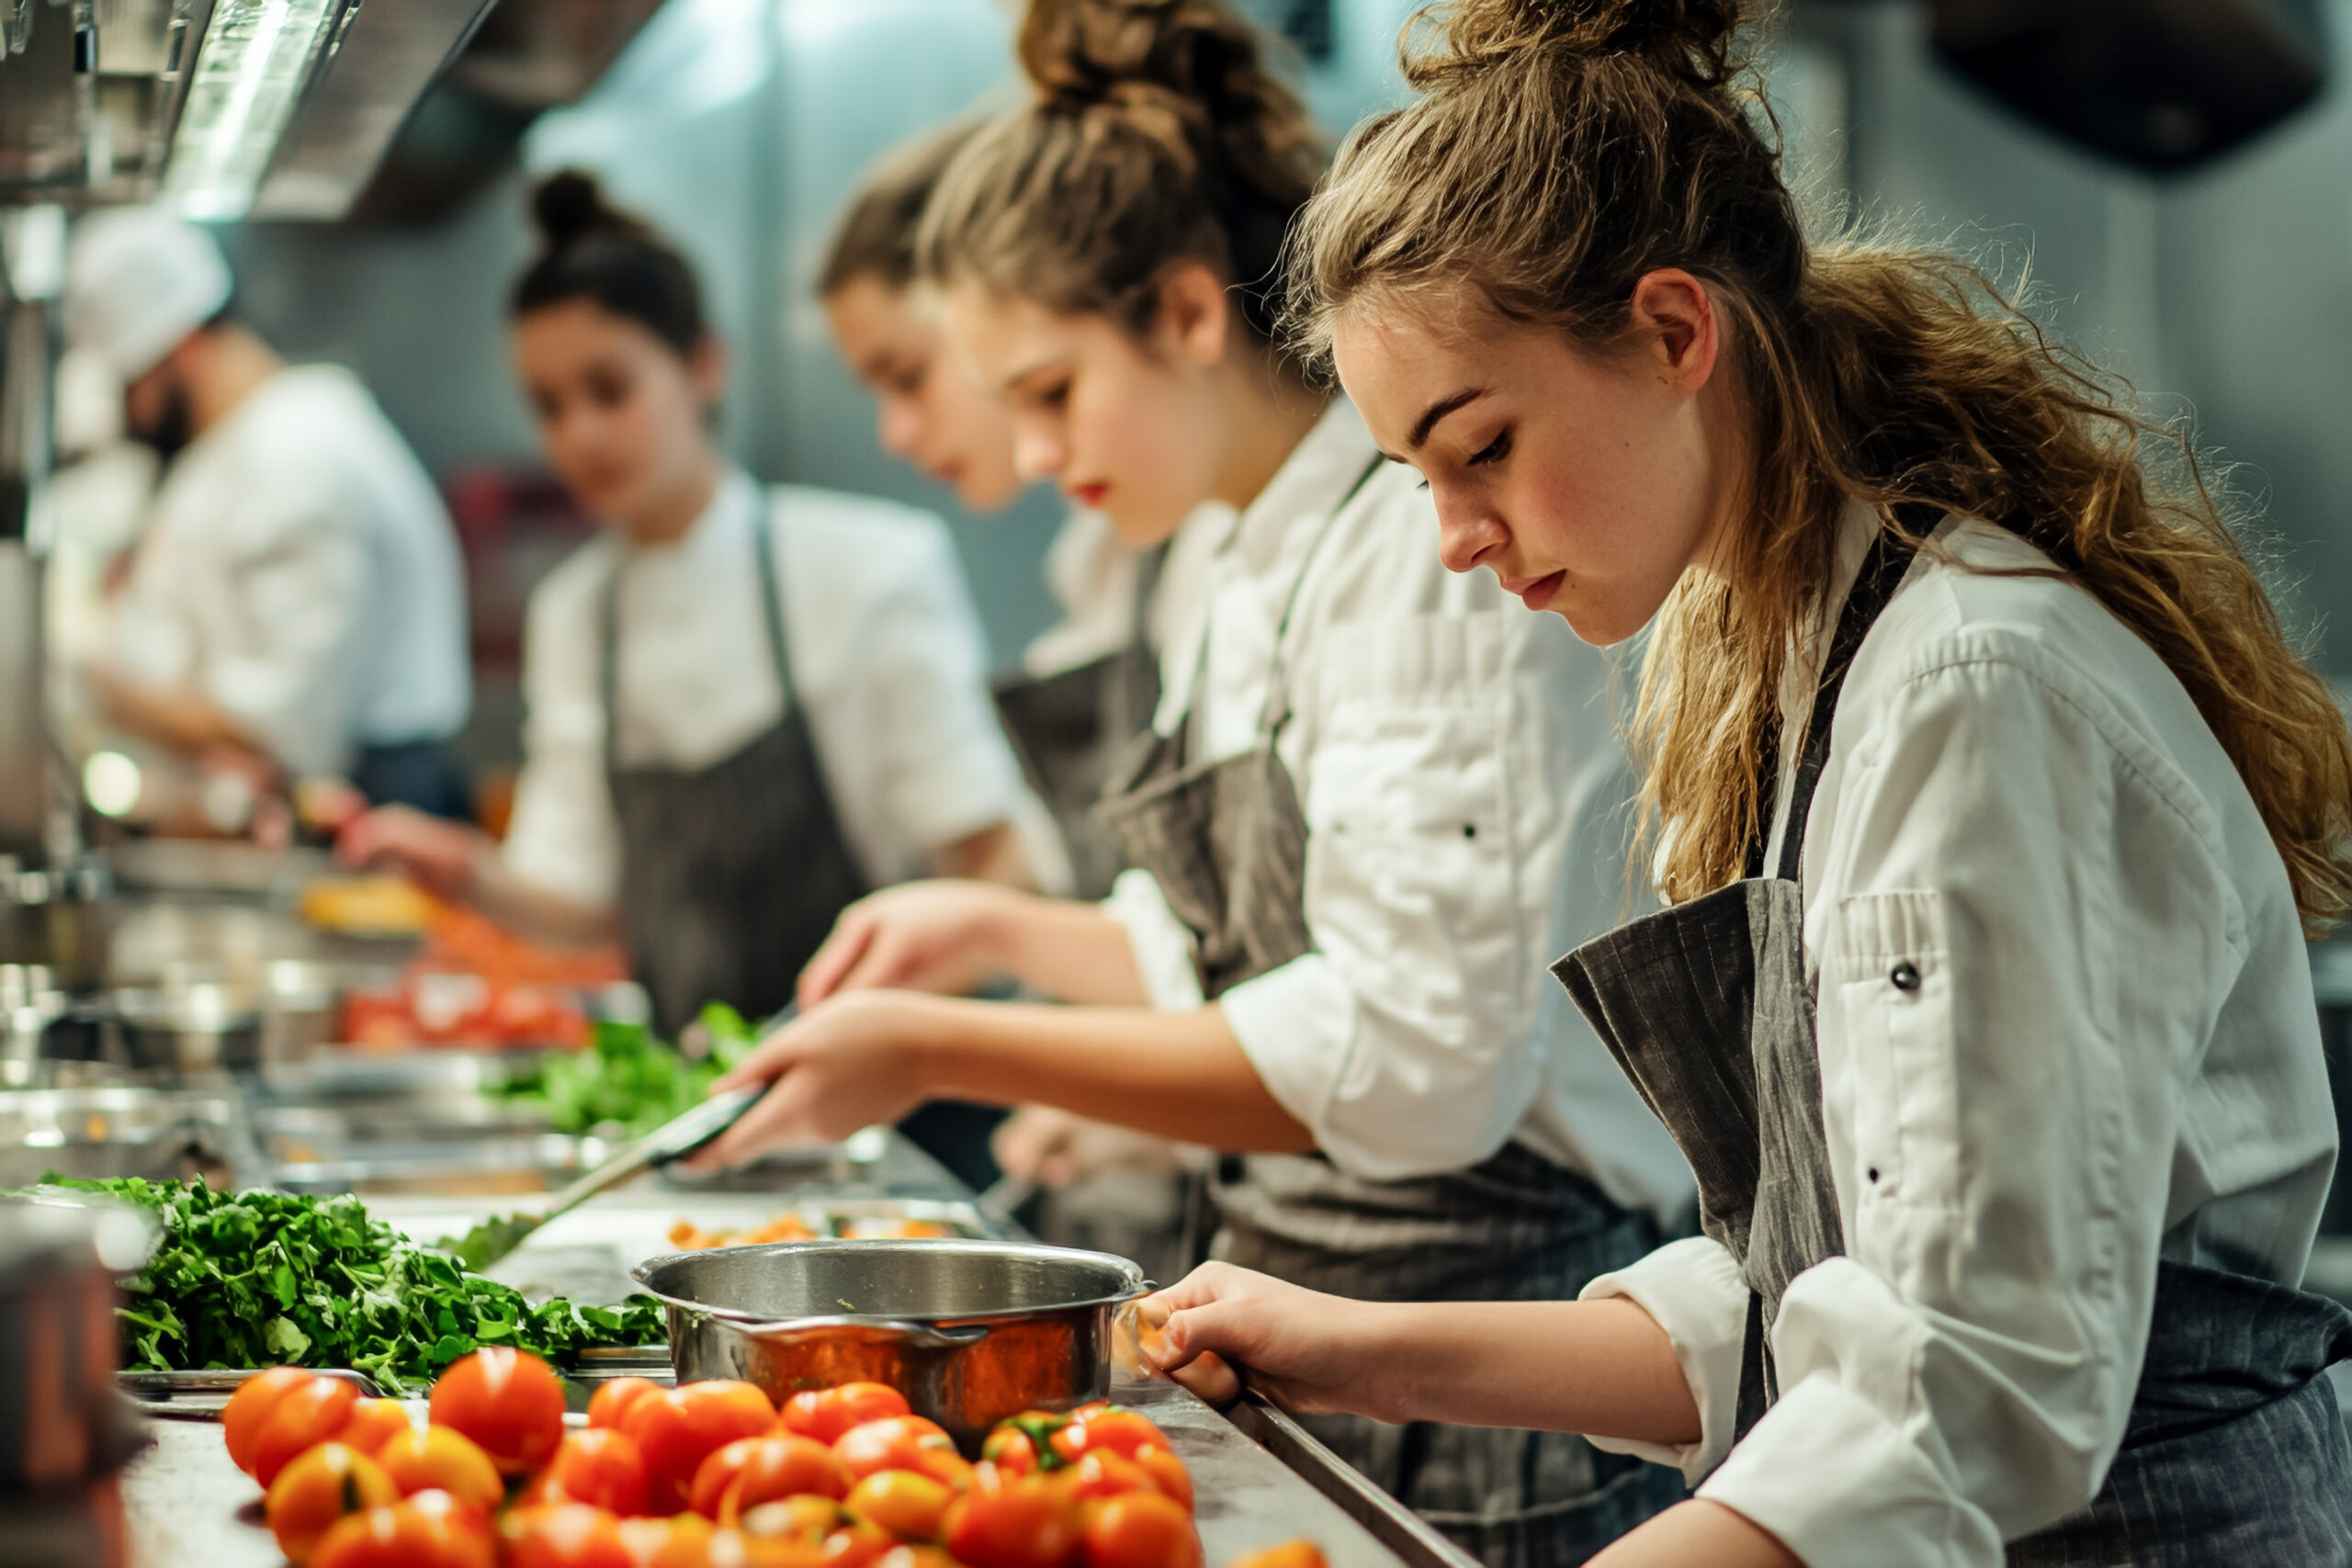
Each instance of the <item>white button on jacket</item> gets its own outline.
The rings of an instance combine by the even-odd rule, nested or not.
[[[2158,1258],[2210,1263],[2293,1285],[2301,1280],[2337,1145],[2302,933],[2283,864],[2242,781],[2182,687],[2151,649],[2029,545],[1984,523],[1948,521],[1917,561],[1852,664],[1803,846],[1805,954],[1815,974],[1826,1135],[1848,1252],[1798,1276],[1781,1304],[1772,1341],[1781,1398],[1737,1448],[1730,1446],[1747,1297],[1725,1250],[1705,1238],[1677,1244],[1586,1289],[1636,1299],[1668,1330],[1702,1415],[1703,1439],[1686,1452],[1602,1443],[1681,1465],[1700,1488],[1770,1529],[1813,1568],[1929,1564],[1996,1568],[2003,1545],[2089,1503],[2119,1449],[2143,1359]],[[1850,583],[1869,537],[1868,513],[1847,515],[1841,572]],[[1804,732],[1808,676],[1782,702],[1790,733]]]

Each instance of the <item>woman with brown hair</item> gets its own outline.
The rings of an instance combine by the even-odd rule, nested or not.
[[[1432,485],[1450,567],[1481,568],[1598,644],[1655,626],[1634,728],[1645,760],[1649,864],[1668,906],[1568,954],[1556,972],[1693,1162],[1705,1232],[1587,1286],[1577,1302],[1385,1306],[1336,1301],[1215,1265],[1147,1306],[1167,1326],[1162,1365],[1209,1388],[1237,1361],[1297,1407],[1563,1427],[1680,1468],[1699,1493],[1597,1560],[1632,1564],[2341,1565],[2352,1562],[2352,1458],[2323,1369],[2352,1353],[2352,1315],[2298,1289],[2337,1150],[2303,942],[2352,897],[2352,747],[2324,684],[2301,663],[2187,452],[1953,261],[1874,243],[1808,247],[1734,55],[1737,0],[1453,0],[1407,51],[1418,102],[1360,130],[1306,216],[1296,261],[1306,321],[1383,445]]]
[[[1490,582],[1445,573],[1429,547],[1436,519],[1409,475],[1383,461],[1354,407],[1312,384],[1272,338],[1282,243],[1323,162],[1304,108],[1261,61],[1259,38],[1216,0],[1034,0],[1019,34],[1033,99],[986,127],[946,170],[925,220],[923,253],[956,352],[1012,408],[1017,461],[1104,514],[1131,547],[1149,549],[1180,529],[1215,528],[1206,592],[1163,657],[1165,699],[1103,807],[1132,864],[1102,907],[942,883],[878,895],[852,908],[803,980],[803,1019],[771,1038],[738,1077],[776,1087],[712,1153],[714,1161],[891,1117],[927,1095],[1032,1100],[1219,1149],[1217,1253],[1320,1288],[1369,1296],[1555,1299],[1639,1256],[1688,1199],[1688,1169],[1541,968],[1555,945],[1608,928],[1622,900],[1623,767],[1603,694],[1607,666],[1559,623],[1522,615]],[[1572,1564],[1680,1495],[1673,1477],[1565,1435],[1341,1420],[1325,1429],[1348,1458],[1496,1565]],[[992,970],[1072,1006],[1012,1005],[934,996]]]

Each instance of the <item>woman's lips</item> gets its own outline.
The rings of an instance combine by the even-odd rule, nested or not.
[[[1521,579],[1501,579],[1501,587],[1520,597],[1529,610],[1540,612],[1546,608],[1565,581],[1566,572],[1561,570],[1539,577]]]
[[[1067,492],[1079,504],[1091,510],[1100,510],[1109,487],[1106,483],[1092,483],[1069,487]]]

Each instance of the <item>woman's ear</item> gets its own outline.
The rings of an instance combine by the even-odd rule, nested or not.
[[[1645,357],[1673,389],[1694,393],[1709,380],[1721,351],[1719,321],[1711,295],[1700,279],[1678,267],[1647,273],[1637,281],[1628,309],[1634,333],[1649,341]]]
[[[725,343],[714,334],[707,334],[698,343],[690,362],[691,378],[697,400],[706,411],[716,409],[725,396],[729,372],[729,357]]]
[[[1228,337],[1233,321],[1233,304],[1225,281],[1212,269],[1199,261],[1185,261],[1169,269],[1160,281],[1153,337],[1182,357],[1204,367],[1223,364],[1228,350]]]

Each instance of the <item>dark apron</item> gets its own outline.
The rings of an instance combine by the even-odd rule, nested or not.
[[[1138,563],[1133,637],[1123,649],[1047,676],[1011,675],[996,682],[994,696],[999,714],[1032,789],[1050,810],[1061,832],[1073,875],[1073,896],[1091,900],[1105,897],[1124,862],[1109,830],[1094,812],[1114,764],[1136,737],[1150,726],[1160,694],[1159,662],[1148,638],[1148,610],[1167,555],[1164,546],[1145,555]]]
[[[1690,1161],[1699,1183],[1702,1228],[1738,1260],[1751,1292],[1736,1427],[1743,1438],[1778,1395],[1769,1338],[1784,1290],[1798,1273],[1842,1251],[1843,1236],[1825,1144],[1812,989],[1806,977],[1799,859],[1811,801],[1828,754],[1831,724],[1847,669],[1907,569],[1913,547],[1883,531],[1865,560],[1831,642],[1792,791],[1776,875],[1763,876],[1765,844],[1750,844],[1747,878],[1686,904],[1637,920],[1575,950],[1555,971]],[[2149,1341],[2121,1450],[2098,1496],[2084,1510],[2007,1548],[2012,1568],[2340,1568],[2352,1562],[2352,1457],[2324,1367],[2352,1355],[2352,1314],[2327,1300],[2216,1268],[2160,1262]],[[1898,964],[1888,982],[1905,989],[1919,982]],[[1776,779],[1779,764],[1768,754],[1764,781]]]
[[[727,1001],[751,1019],[771,1015],[792,999],[798,973],[821,944],[841,910],[866,891],[865,879],[842,832],[792,675],[778,595],[770,516],[763,510],[753,528],[766,635],[784,707],[778,722],[729,756],[698,772],[621,765],[616,759],[617,568],[605,588],[601,651],[606,777],[621,836],[621,919],[632,968],[650,995],[656,1030],[673,1039],[708,1001]]]
[[[1213,1191],[1222,1220],[1214,1255],[1311,1288],[1367,1300],[1571,1300],[1589,1279],[1636,1259],[1657,1243],[1648,1216],[1619,1207],[1588,1179],[1513,1144],[1476,1168],[1388,1183],[1349,1177],[1320,1155],[1225,1156]],[[1290,713],[1283,664],[1285,635],[1309,569],[1334,521],[1379,466],[1377,458],[1322,524],[1279,620],[1267,706],[1254,748],[1219,761],[1191,761],[1197,703],[1170,736],[1147,731],[1121,764],[1101,809],[1130,862],[1156,876],[1171,909],[1195,934],[1204,994],[1210,998],[1312,950],[1302,903],[1306,828],[1293,780],[1275,746]],[[1397,1427],[1357,1416],[1316,1416],[1306,1423],[1346,1460],[1492,1568],[1546,1568],[1577,1563],[1684,1495],[1679,1476],[1638,1461],[1604,1453],[1574,1435],[1416,1423]]]

